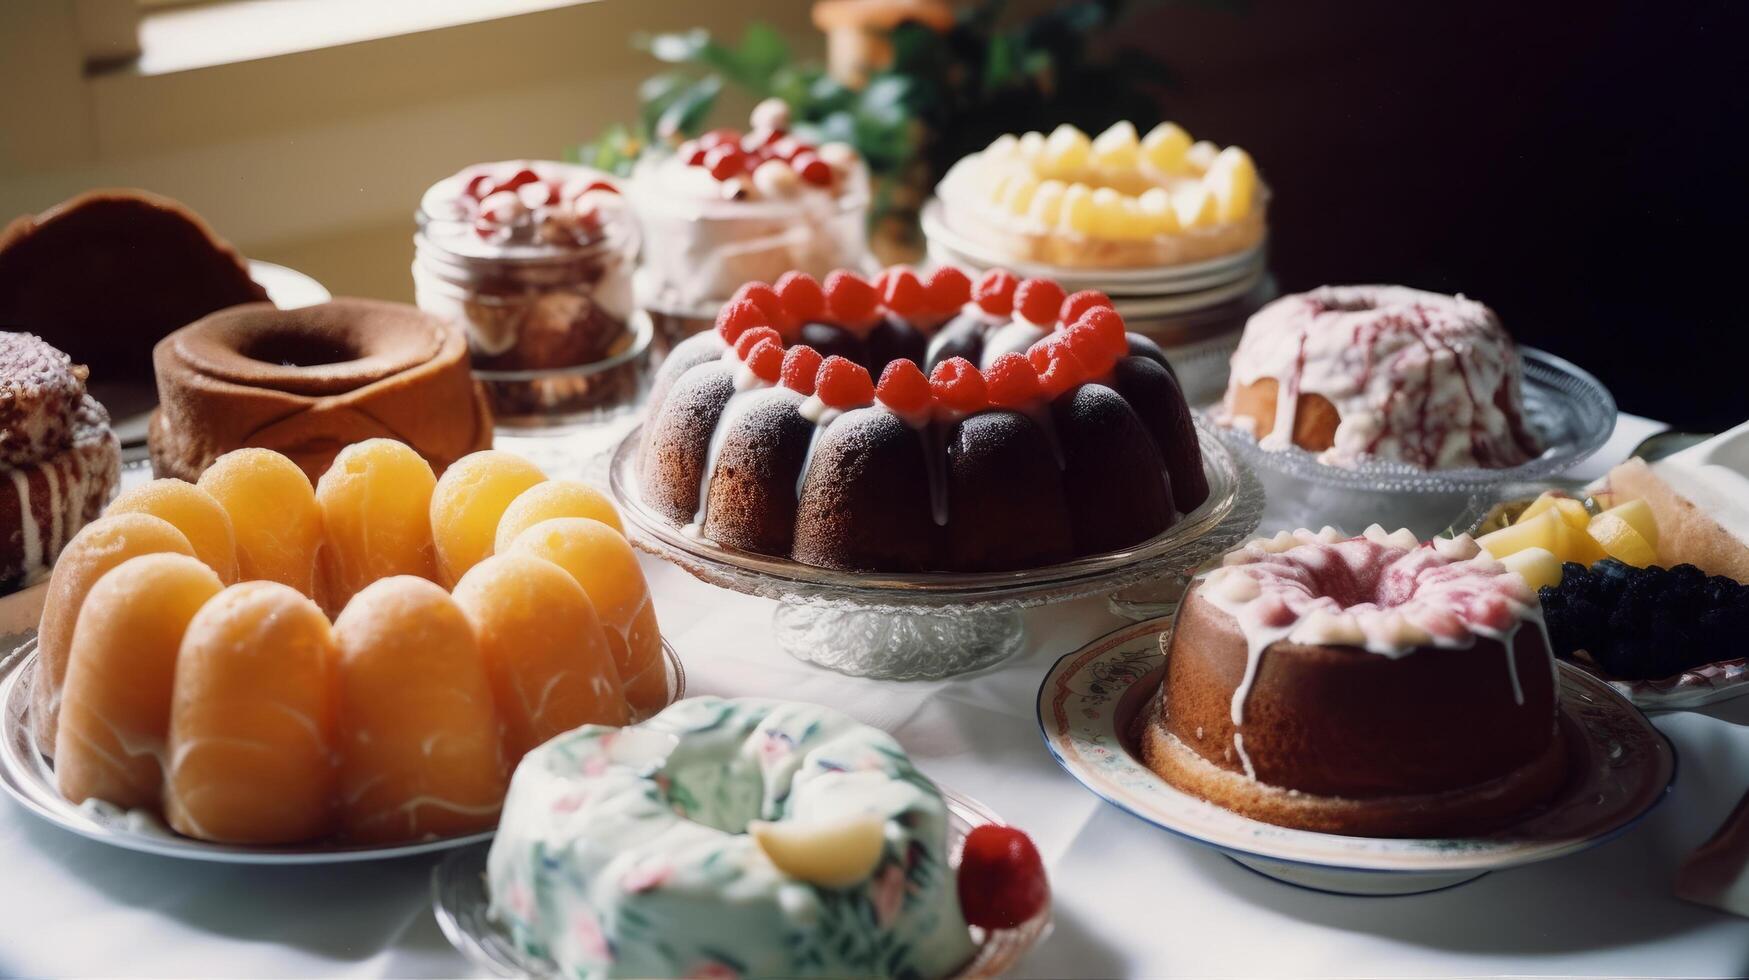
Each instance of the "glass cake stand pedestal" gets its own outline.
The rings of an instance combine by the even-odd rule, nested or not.
[[[990,573],[901,573],[839,571],[729,548],[685,533],[642,502],[635,468],[641,427],[623,439],[609,463],[609,485],[626,518],[628,536],[638,548],[674,563],[708,584],[778,602],[772,624],[779,647],[798,659],[852,675],[899,680],[936,679],[979,670],[1011,657],[1026,643],[1022,610],[1055,602],[1116,593],[1157,579],[1179,580],[1243,540],[1255,530],[1263,509],[1263,490],[1252,473],[1200,422],[1199,434],[1211,492],[1205,503],[1160,535],[1131,548],[1033,569]]]

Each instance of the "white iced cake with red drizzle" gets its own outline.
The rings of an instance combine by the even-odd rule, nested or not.
[[[1175,377],[1157,346],[1128,332],[1109,299],[1094,291],[1067,296],[1057,283],[992,270],[977,285],[951,266],[924,276],[897,266],[871,282],[839,269],[822,285],[801,272],[745,286],[724,309],[715,332],[690,338],[674,350],[655,379],[639,464],[642,499],[676,527],[728,547],[839,569],[898,571],[990,571],[1029,568],[1131,547],[1156,537],[1210,496],[1198,435]]]
[[[1532,808],[1559,787],[1565,754],[1557,728],[1557,679],[1537,600],[1522,578],[1480,550],[1468,536],[1421,543],[1407,530],[1388,534],[1376,525],[1360,536],[1299,530],[1248,543],[1200,580],[1182,606],[1169,649],[1166,677],[1140,733],[1148,766],[1179,788],[1258,820],[1319,831],[1376,836],[1439,836],[1484,832]]]
[[[1498,468],[1518,465],[1542,453],[1540,442],[1525,418],[1518,350],[1491,309],[1472,300],[1395,286],[1332,286],[1278,299],[1251,316],[1232,360],[1229,387],[1215,414],[1217,422],[1252,433],[1264,449],[1279,450],[1294,445],[1316,454],[1323,463],[1350,467],[1371,459],[1398,462],[1429,470],[1474,467]]]

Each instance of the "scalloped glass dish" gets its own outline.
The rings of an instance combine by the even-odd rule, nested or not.
[[[34,635],[0,661],[0,786],[29,812],[62,829],[99,842],[129,850],[182,859],[233,864],[326,864],[388,859],[451,849],[488,841],[495,831],[385,845],[373,844],[348,845],[325,841],[277,846],[257,846],[224,844],[185,837],[170,829],[157,815],[141,811],[124,811],[109,805],[76,805],[63,798],[57,788],[52,763],[37,750],[28,720],[37,664]],[[663,640],[669,704],[685,696],[685,669],[672,647]]]
[[[444,935],[467,959],[493,976],[547,978],[559,976],[552,962],[534,958],[519,949],[507,931],[491,917],[485,877],[487,848],[482,845],[452,852],[432,870],[431,885],[433,912]],[[992,930],[970,927],[976,950],[972,960],[953,975],[957,980],[996,977],[1015,967],[1024,955],[1051,932],[1052,923],[1049,903],[1034,916],[1014,928]],[[948,810],[948,841],[951,864],[957,868],[967,835],[974,827],[1004,822],[994,812],[978,802],[947,789],[940,789]]]
[[[627,435],[615,452],[608,471],[610,488],[626,520],[629,539],[639,548],[674,563],[708,584],[780,602],[773,621],[779,645],[798,658],[847,673],[891,679],[939,678],[985,667],[1018,651],[1025,637],[1017,612],[1031,606],[1110,593],[1157,577],[1181,575],[1224,553],[1255,531],[1263,506],[1263,490],[1249,470],[1199,421],[1199,435],[1211,491],[1209,499],[1162,534],[1131,548],[1038,568],[994,573],[934,573],[846,572],[734,549],[688,536],[641,500],[635,469],[641,427]]]

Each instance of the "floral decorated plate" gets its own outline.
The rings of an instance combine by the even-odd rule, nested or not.
[[[1480,838],[1396,839],[1349,837],[1290,829],[1242,817],[1174,788],[1144,766],[1132,735],[1137,716],[1157,692],[1165,670],[1165,643],[1170,637],[1171,619],[1158,618],[1128,625],[1060,659],[1047,675],[1037,696],[1038,717],[1046,746],[1059,764],[1092,792],[1135,816],[1185,838],[1214,847],[1243,866],[1289,884],[1343,894],[1377,896],[1415,894],[1457,885],[1494,871],[1568,855],[1610,840],[1631,828],[1665,797],[1676,773],[1676,757],[1668,740],[1634,707],[1602,681],[1569,665],[1561,664],[1561,723],[1569,741],[1569,775],[1561,795],[1514,825]]]
[[[490,904],[485,875],[489,846],[483,844],[453,851],[432,871],[433,910],[442,931],[459,952],[493,976],[547,978],[556,976],[554,964],[531,956],[515,945],[507,929],[489,914]],[[1051,930],[1051,909],[1048,903],[1035,916],[1015,928],[995,930],[970,927],[977,951],[954,977],[966,980],[998,976],[1009,970]],[[948,843],[951,863],[957,870],[967,835],[977,826],[1002,822],[998,816],[978,802],[941,787],[948,811]]]
[[[342,845],[324,841],[282,846],[227,845],[185,837],[174,832],[155,814],[141,810],[125,810],[95,801],[80,806],[63,799],[56,786],[52,763],[38,751],[28,723],[32,688],[37,672],[36,642],[33,635],[0,662],[0,786],[25,809],[63,829],[100,842],[130,850],[192,860],[241,864],[324,864],[386,859],[450,849],[490,840],[492,831],[389,845]],[[674,650],[664,641],[670,703],[684,696],[685,672]]]

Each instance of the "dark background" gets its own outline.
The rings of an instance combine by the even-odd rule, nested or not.
[[[1234,6],[1171,5],[1137,11],[1123,36],[1164,60],[1176,75],[1165,112],[1197,136],[1250,149],[1272,189],[1272,261],[1284,291],[1340,282],[1388,282],[1468,295],[1492,305],[1521,342],[1555,351],[1597,374],[1624,410],[1706,432],[1749,418],[1749,343],[1744,342],[1749,170],[1749,3],[1325,2],[1255,0]]]

